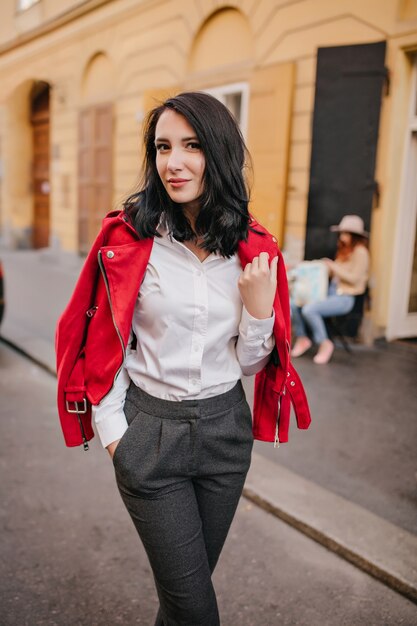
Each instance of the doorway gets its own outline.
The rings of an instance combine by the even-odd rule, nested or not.
[[[33,231],[32,244],[35,249],[49,246],[50,226],[50,183],[49,179],[50,153],[49,141],[50,133],[50,94],[49,85],[45,83],[36,83],[32,89],[31,100],[31,118],[33,149],[32,184],[33,194]]]
[[[100,228],[102,220],[111,207],[112,191],[113,108],[111,104],[101,104],[83,109],[79,115],[79,143],[78,166],[78,196],[79,218],[79,250],[81,254],[87,254]]]
[[[406,152],[401,194],[396,240],[393,263],[392,286],[390,297],[390,310],[386,334],[389,340],[398,338],[417,337],[417,179],[416,175],[417,169],[417,55],[413,63],[413,73],[409,120],[406,141]]]

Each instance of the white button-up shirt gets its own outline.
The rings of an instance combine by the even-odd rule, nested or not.
[[[123,410],[127,389],[131,380],[150,395],[163,399],[176,401],[207,398],[229,391],[243,375],[253,375],[265,365],[274,346],[274,340],[272,332],[274,317],[258,320],[250,316],[242,304],[238,287],[238,279],[242,270],[238,256],[227,259],[218,254],[210,254],[203,262],[187,247],[169,236],[164,228],[159,227],[162,238],[156,237],[135,307],[132,323],[132,330],[137,338],[136,350],[128,348],[125,361],[112,389],[98,405],[93,407],[93,416],[99,436],[104,447],[122,436],[128,426]]]

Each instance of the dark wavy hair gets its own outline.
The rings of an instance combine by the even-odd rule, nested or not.
[[[210,252],[217,252],[226,257],[230,257],[236,252],[239,241],[246,240],[251,219],[248,211],[249,193],[243,174],[244,167],[250,158],[237,122],[227,108],[211,95],[199,92],[187,92],[168,99],[151,111],[145,121],[144,134],[144,145],[145,149],[142,180],[139,191],[130,196],[123,204],[125,210],[138,233],[142,237],[159,236],[156,230],[163,212],[168,231],[179,241],[196,240],[197,236],[202,238],[201,247]],[[205,158],[205,168],[203,176],[203,190],[200,200],[200,210],[195,223],[195,232],[181,209],[181,205],[172,201],[165,189],[157,171],[156,164],[155,130],[160,117],[165,110],[172,110],[184,116],[193,129],[198,139]]]

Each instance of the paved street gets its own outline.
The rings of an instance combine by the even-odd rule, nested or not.
[[[156,599],[146,557],[115,487],[111,462],[95,440],[89,452],[65,448],[56,416],[55,401],[55,378],[0,343],[0,390],[2,401],[0,464],[2,476],[0,520],[1,553],[0,558],[1,626],[101,626],[151,624],[156,607]],[[266,512],[242,499],[234,524],[214,578],[224,626],[250,626],[295,625],[308,626],[411,625],[417,622],[417,610],[415,605]]]

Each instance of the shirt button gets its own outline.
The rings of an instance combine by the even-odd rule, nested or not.
[[[201,276],[202,272],[199,270],[198,269],[195,273],[196,276]]]
[[[113,251],[109,250],[106,254],[107,258],[112,259],[115,255]]]
[[[197,380],[193,379],[192,378],[191,382],[193,386],[197,385]]]
[[[199,346],[198,345],[194,345],[193,349],[196,353],[199,349]]]

